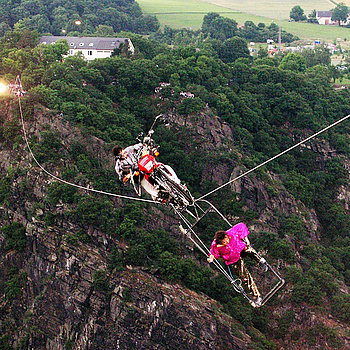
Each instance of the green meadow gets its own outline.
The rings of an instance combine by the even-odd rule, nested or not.
[[[201,1],[206,2],[229,8],[243,12],[271,18],[275,18],[288,19],[290,12],[293,7],[297,5],[301,6],[307,16],[314,9],[322,11],[330,10],[336,6],[335,4],[328,0],[256,0],[203,0]]]
[[[244,24],[245,21],[250,20],[257,24],[261,22],[268,25],[273,21],[279,25],[279,18],[283,18],[281,22],[283,29],[296,35],[302,39],[309,40],[317,39],[327,41],[333,41],[338,38],[345,39],[350,42],[350,29],[336,26],[326,26],[314,24],[290,22],[287,19],[291,8],[298,3],[304,9],[306,14],[310,13],[313,8],[320,10],[328,10],[336,6],[329,1],[325,0],[302,0],[298,1],[288,0],[261,0],[261,1],[249,0],[241,1],[235,0],[138,0],[138,2],[145,13],[156,15],[162,26],[168,25],[173,28],[183,28],[200,29],[203,18],[208,12],[215,12],[219,13],[223,16],[234,19],[240,24]]]

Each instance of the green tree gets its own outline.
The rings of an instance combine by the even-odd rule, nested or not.
[[[219,44],[218,51],[219,58],[224,62],[226,63],[233,62],[239,58],[250,58],[250,54],[248,49],[247,42],[243,39],[239,37],[234,37],[225,41],[221,44]]]
[[[349,15],[349,8],[343,3],[339,3],[334,9],[332,14],[332,18],[330,18],[334,21],[337,21],[339,26],[341,26],[341,22],[346,22],[347,19]]]
[[[332,77],[334,84],[336,81],[336,79],[338,79],[342,77],[342,73],[336,66],[330,65],[328,68],[328,69],[330,73],[331,79]]]
[[[324,45],[319,45],[314,49],[316,50],[303,50],[301,54],[306,59],[306,63],[307,67],[312,67],[318,65],[323,65],[327,66],[331,64],[331,55],[327,47],[323,44]]]
[[[318,24],[317,16],[315,8],[308,16],[307,22],[308,21],[310,23],[316,23]]]
[[[220,16],[218,13],[209,13],[203,17],[202,32],[206,35],[210,35],[210,37],[220,40],[223,40],[234,37],[237,33],[237,22],[231,19]]]
[[[104,25],[99,25],[96,30],[95,33],[96,36],[105,37],[111,37],[115,36],[115,34],[112,26]]]
[[[283,57],[282,62],[281,60],[280,68],[300,72],[305,72],[306,68],[306,60],[302,55],[294,53],[288,53],[287,55]]]
[[[305,17],[304,10],[298,5],[297,5],[293,7],[290,13],[290,18],[297,22],[306,20],[306,15]]]

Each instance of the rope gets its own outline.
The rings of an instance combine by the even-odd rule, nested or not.
[[[44,168],[36,158],[29,144],[27,135],[24,123],[24,119],[22,109],[20,94],[17,94],[21,121],[25,142],[32,157],[35,162],[41,170],[51,177],[58,181],[68,185],[88,191],[96,193],[115,197],[143,202],[160,204],[158,202],[151,200],[122,195],[117,194],[99,190],[97,190],[83,186],[70,182],[58,177],[50,172]],[[19,86],[22,91],[22,86],[20,82],[19,77],[17,77],[16,81],[19,81]]]
[[[348,116],[344,117],[321,130],[314,134],[303,140],[291,147],[269,159],[257,166],[242,174],[235,178],[220,186],[199,198],[195,200],[197,201],[200,200],[219,190],[224,187],[237,180],[247,175],[263,166],[276,159],[304,143],[312,139],[331,128],[344,121],[350,117],[350,115],[346,115]]]

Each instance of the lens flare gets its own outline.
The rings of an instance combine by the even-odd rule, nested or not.
[[[8,85],[3,82],[0,82],[0,95],[2,96],[7,95],[9,94],[9,90]]]

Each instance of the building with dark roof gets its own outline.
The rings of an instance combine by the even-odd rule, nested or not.
[[[126,38],[95,37],[80,37],[58,36],[43,36],[40,40],[39,44],[52,44],[60,40],[67,40],[69,48],[68,55],[71,56],[81,52],[82,56],[87,60],[93,60],[99,58],[105,58],[110,57],[113,51],[118,48],[123,44],[128,43],[128,50],[133,54],[135,50],[133,45],[130,39]]]
[[[338,24],[338,21],[333,21],[332,18],[333,11],[317,11],[316,13],[316,17],[318,21],[319,24],[324,25],[333,25]],[[345,25],[349,24],[349,14],[348,17],[346,21],[345,22],[341,21],[341,25]]]
[[[316,13],[316,17],[318,21],[319,24],[326,25],[335,24],[335,22],[331,19],[333,12],[331,11],[317,11]]]

